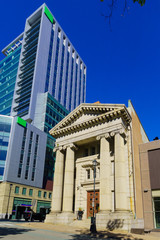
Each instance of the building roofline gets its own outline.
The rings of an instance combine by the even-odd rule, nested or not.
[[[23,32],[10,43],[4,48],[3,48],[2,52],[6,57],[7,55],[7,53],[6,52],[10,49],[14,48],[14,47],[18,41],[19,43],[23,37],[24,32]]]
[[[85,63],[76,49],[72,43],[68,36],[63,29],[55,17],[50,10],[46,4],[47,3],[43,3],[39,8],[34,11],[31,15],[26,18],[26,21],[33,17],[34,15],[43,9],[44,9],[45,5],[47,7],[53,16],[53,17],[55,21],[59,26],[65,35],[72,47],[78,55],[80,60],[83,62],[85,68],[87,69],[87,67]],[[8,53],[7,55],[7,50],[12,49],[17,42],[23,37],[24,32],[23,32],[4,48],[3,48],[2,52],[6,57],[9,53],[9,50]]]
[[[13,118],[13,116],[11,116],[0,114],[0,118],[1,117]]]

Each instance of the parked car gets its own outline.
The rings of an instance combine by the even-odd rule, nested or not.
[[[26,212],[24,213],[24,217],[25,221],[29,221],[40,220],[38,221],[43,222],[45,220],[46,214],[40,213],[36,213],[31,210],[31,211]]]

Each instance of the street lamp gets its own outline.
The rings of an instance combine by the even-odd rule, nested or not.
[[[95,214],[95,210],[94,212],[95,208],[95,185],[96,171],[97,161],[95,160],[97,159],[93,160],[93,169],[94,183],[94,191],[92,203],[93,211],[93,217],[91,219],[91,223],[90,230],[92,233],[96,233],[97,232],[96,229],[96,225]]]
[[[13,184],[10,184],[9,195],[7,207],[6,216],[5,214],[5,219],[8,219],[8,214],[9,216],[8,211],[9,207],[10,197],[11,191]]]

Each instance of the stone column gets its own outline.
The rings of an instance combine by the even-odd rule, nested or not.
[[[55,171],[54,176],[53,192],[52,199],[52,207],[51,211],[54,212],[61,212],[62,208],[62,201],[63,183],[63,178],[64,160],[64,153],[62,152],[62,148],[60,149],[58,149],[56,153]]]
[[[111,195],[110,178],[111,173],[110,164],[110,156],[109,141],[107,140],[110,134],[107,134],[103,137],[101,137],[100,142],[100,211],[103,212],[107,211],[111,211]]]
[[[116,205],[116,210],[119,211],[127,211],[129,210],[128,197],[127,190],[128,190],[127,186],[128,182],[127,177],[127,172],[126,168],[128,165],[126,161],[128,161],[128,159],[125,159],[124,148],[124,138],[120,133],[116,133],[115,136],[115,187]]]
[[[68,146],[66,152],[65,172],[64,179],[64,185],[63,202],[63,212],[73,212],[73,197],[74,179],[74,160],[75,156],[74,149],[73,150],[74,145],[70,145],[72,146]]]

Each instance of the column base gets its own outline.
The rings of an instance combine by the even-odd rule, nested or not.
[[[122,212],[124,211],[117,212],[119,211],[112,212],[108,212],[108,213],[103,211],[96,214],[96,222],[97,228],[102,229],[107,229],[112,231],[112,230],[116,229],[120,229],[125,230],[130,232],[131,228],[132,221],[134,218],[132,213],[128,211],[128,212],[126,211]]]
[[[59,213],[51,212],[50,214],[46,215],[45,223],[63,224],[69,224],[73,222],[75,218],[75,214],[70,212],[65,212]]]

